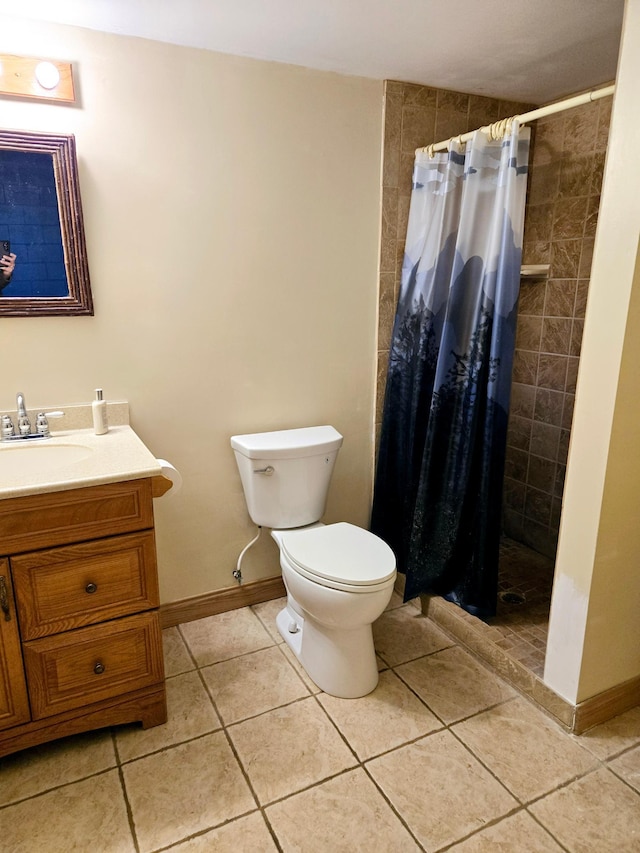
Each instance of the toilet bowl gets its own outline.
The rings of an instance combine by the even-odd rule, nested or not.
[[[382,613],[390,600],[396,575],[395,558],[390,548],[379,538],[365,530],[345,522],[325,526],[315,525],[299,530],[273,530],[272,535],[280,547],[280,563],[287,594],[287,605],[278,615],[276,622],[279,631],[310,677],[323,691],[341,698],[357,698],[370,693],[378,684],[378,672],[371,625]]]
[[[343,438],[331,425],[232,436],[231,440],[250,517],[257,526],[270,528],[280,550],[280,563],[287,592],[287,604],[276,619],[279,631],[313,681],[325,692],[343,698],[357,698],[370,692],[377,686],[378,676],[371,624],[382,614],[390,599],[396,575],[395,557],[390,548],[374,534],[346,522],[324,525],[319,522],[324,513],[332,473]]]

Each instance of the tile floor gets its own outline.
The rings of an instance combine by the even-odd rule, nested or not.
[[[507,677],[509,681],[552,713],[570,728],[574,708],[549,690],[543,682],[554,564],[552,560],[513,540],[503,536],[500,549],[497,615],[485,622],[467,613],[455,605],[437,596],[423,596],[422,603],[423,612],[462,645],[484,660],[495,673]],[[398,588],[402,586],[403,576],[399,576]]]
[[[235,853],[369,851],[384,853],[452,850],[456,853],[566,851],[603,853],[640,850],[640,707],[578,738],[570,735],[457,644],[413,605],[395,596],[374,629],[381,681],[373,694],[358,700],[341,700],[322,693],[306,677],[275,631],[274,619],[282,599],[188,623],[165,631],[169,723],[147,731],[132,725],[71,738],[0,759],[0,849],[16,853],[119,853],[161,851]]]
[[[554,561],[511,539],[503,537],[500,548],[498,608],[496,616],[489,623],[502,635],[496,644],[506,650],[512,658],[519,661],[537,676],[543,675],[554,570]],[[513,601],[514,594],[520,601]]]

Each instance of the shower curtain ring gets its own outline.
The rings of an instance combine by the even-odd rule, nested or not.
[[[503,139],[509,128],[510,118],[504,118],[490,125],[488,130],[489,140],[498,140]]]
[[[434,144],[429,144],[426,149],[427,155],[429,159],[433,159],[435,155]]]

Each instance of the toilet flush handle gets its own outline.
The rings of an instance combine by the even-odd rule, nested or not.
[[[274,473],[274,469],[275,470],[273,466],[270,465],[262,469],[254,469],[254,473],[266,475],[266,476],[270,476]]]

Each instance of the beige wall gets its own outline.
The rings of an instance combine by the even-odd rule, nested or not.
[[[586,315],[571,437],[550,620],[545,682],[568,700],[577,703],[640,675],[640,526],[637,519],[640,502],[640,408],[638,403],[637,368],[640,351],[640,273],[637,260],[640,214],[637,191],[640,186],[640,115],[638,111],[637,82],[640,76],[640,0],[628,0],[626,11]]]
[[[60,26],[16,23],[0,32],[0,51],[65,59],[74,62],[80,101],[75,107],[2,99],[2,126],[76,134],[95,316],[91,318],[1,318],[3,361],[0,409],[13,407],[17,389],[25,392],[29,406],[46,408],[91,400],[95,386],[103,386],[107,398],[129,400],[133,427],[156,455],[170,460],[184,475],[182,494],[156,502],[162,600],[171,601],[234,585],[231,573],[240,550],[253,535],[228,438],[233,433],[331,423],[346,437],[331,488],[327,518],[367,524],[370,502],[379,230],[382,83]],[[246,560],[242,573],[247,582],[279,573],[276,545],[267,538]]]

